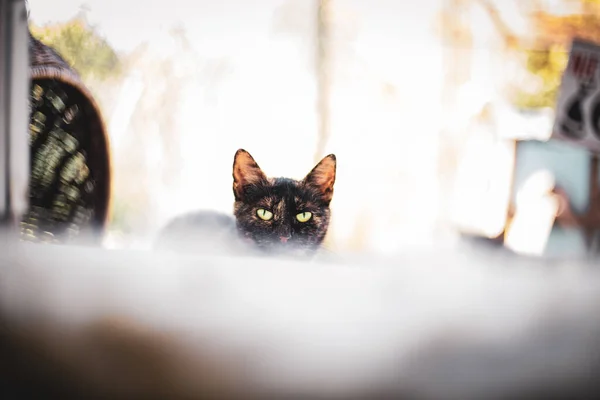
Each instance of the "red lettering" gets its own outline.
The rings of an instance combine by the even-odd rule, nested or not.
[[[572,55],[570,66],[572,73],[577,79],[581,80],[594,81],[597,68],[599,62],[597,58],[593,56],[579,53]]]
[[[581,54],[573,54],[572,62],[571,63],[571,67],[572,73],[576,76],[580,76],[581,70],[582,69],[581,64],[583,63]]]

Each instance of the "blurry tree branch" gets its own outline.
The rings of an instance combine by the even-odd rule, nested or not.
[[[315,163],[319,161],[324,155],[325,148],[330,136],[330,111],[331,75],[331,26],[330,28],[332,5],[331,0],[318,0],[317,11],[316,48],[316,61],[315,65],[317,80],[317,104],[318,126],[318,135],[314,158]]]
[[[348,69],[335,68],[344,65],[355,65],[358,61],[353,46],[358,30],[358,16],[352,9],[332,0],[317,0],[313,1],[299,0],[288,0],[274,12],[272,29],[276,35],[285,35],[298,41],[309,49],[311,54],[308,58],[311,62],[308,67],[314,75],[316,84],[317,142],[314,155],[314,162],[319,161],[325,154],[327,144],[330,138],[331,122],[330,100],[334,78],[341,78]],[[367,71],[366,65],[361,65],[362,71]]]

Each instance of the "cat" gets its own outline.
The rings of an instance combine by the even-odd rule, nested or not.
[[[336,156],[332,154],[326,156],[301,180],[280,177],[276,178],[267,177],[248,151],[240,149],[235,153],[233,167],[233,188],[234,200],[233,215],[209,211],[191,213],[175,218],[162,231],[157,242],[157,248],[169,248],[175,250],[190,250],[209,253],[220,252],[249,254],[247,253],[303,256],[313,256],[320,250],[328,230],[330,219],[330,204],[332,200],[336,173]]]

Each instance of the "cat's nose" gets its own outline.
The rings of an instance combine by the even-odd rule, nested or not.
[[[281,235],[280,240],[282,243],[287,243],[287,241],[288,241],[290,237],[288,236],[282,236]]]

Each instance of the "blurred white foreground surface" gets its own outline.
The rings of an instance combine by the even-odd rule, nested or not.
[[[440,250],[385,259],[354,257],[353,262],[343,257],[336,263],[309,263],[259,258],[182,255],[23,244],[2,240],[0,252],[0,282],[1,322],[5,328],[0,367],[13,372],[5,377],[4,386],[18,388],[18,381],[40,386],[42,373],[31,373],[38,363],[52,365],[44,371],[51,386],[60,380],[64,398],[77,398],[76,393],[114,398],[283,398],[294,395],[304,398],[369,398],[390,396],[412,398],[523,398],[536,393],[567,397],[592,391],[598,366],[600,315],[600,277],[585,261],[563,263],[513,257],[506,254]],[[15,367],[24,353],[28,363]]]

